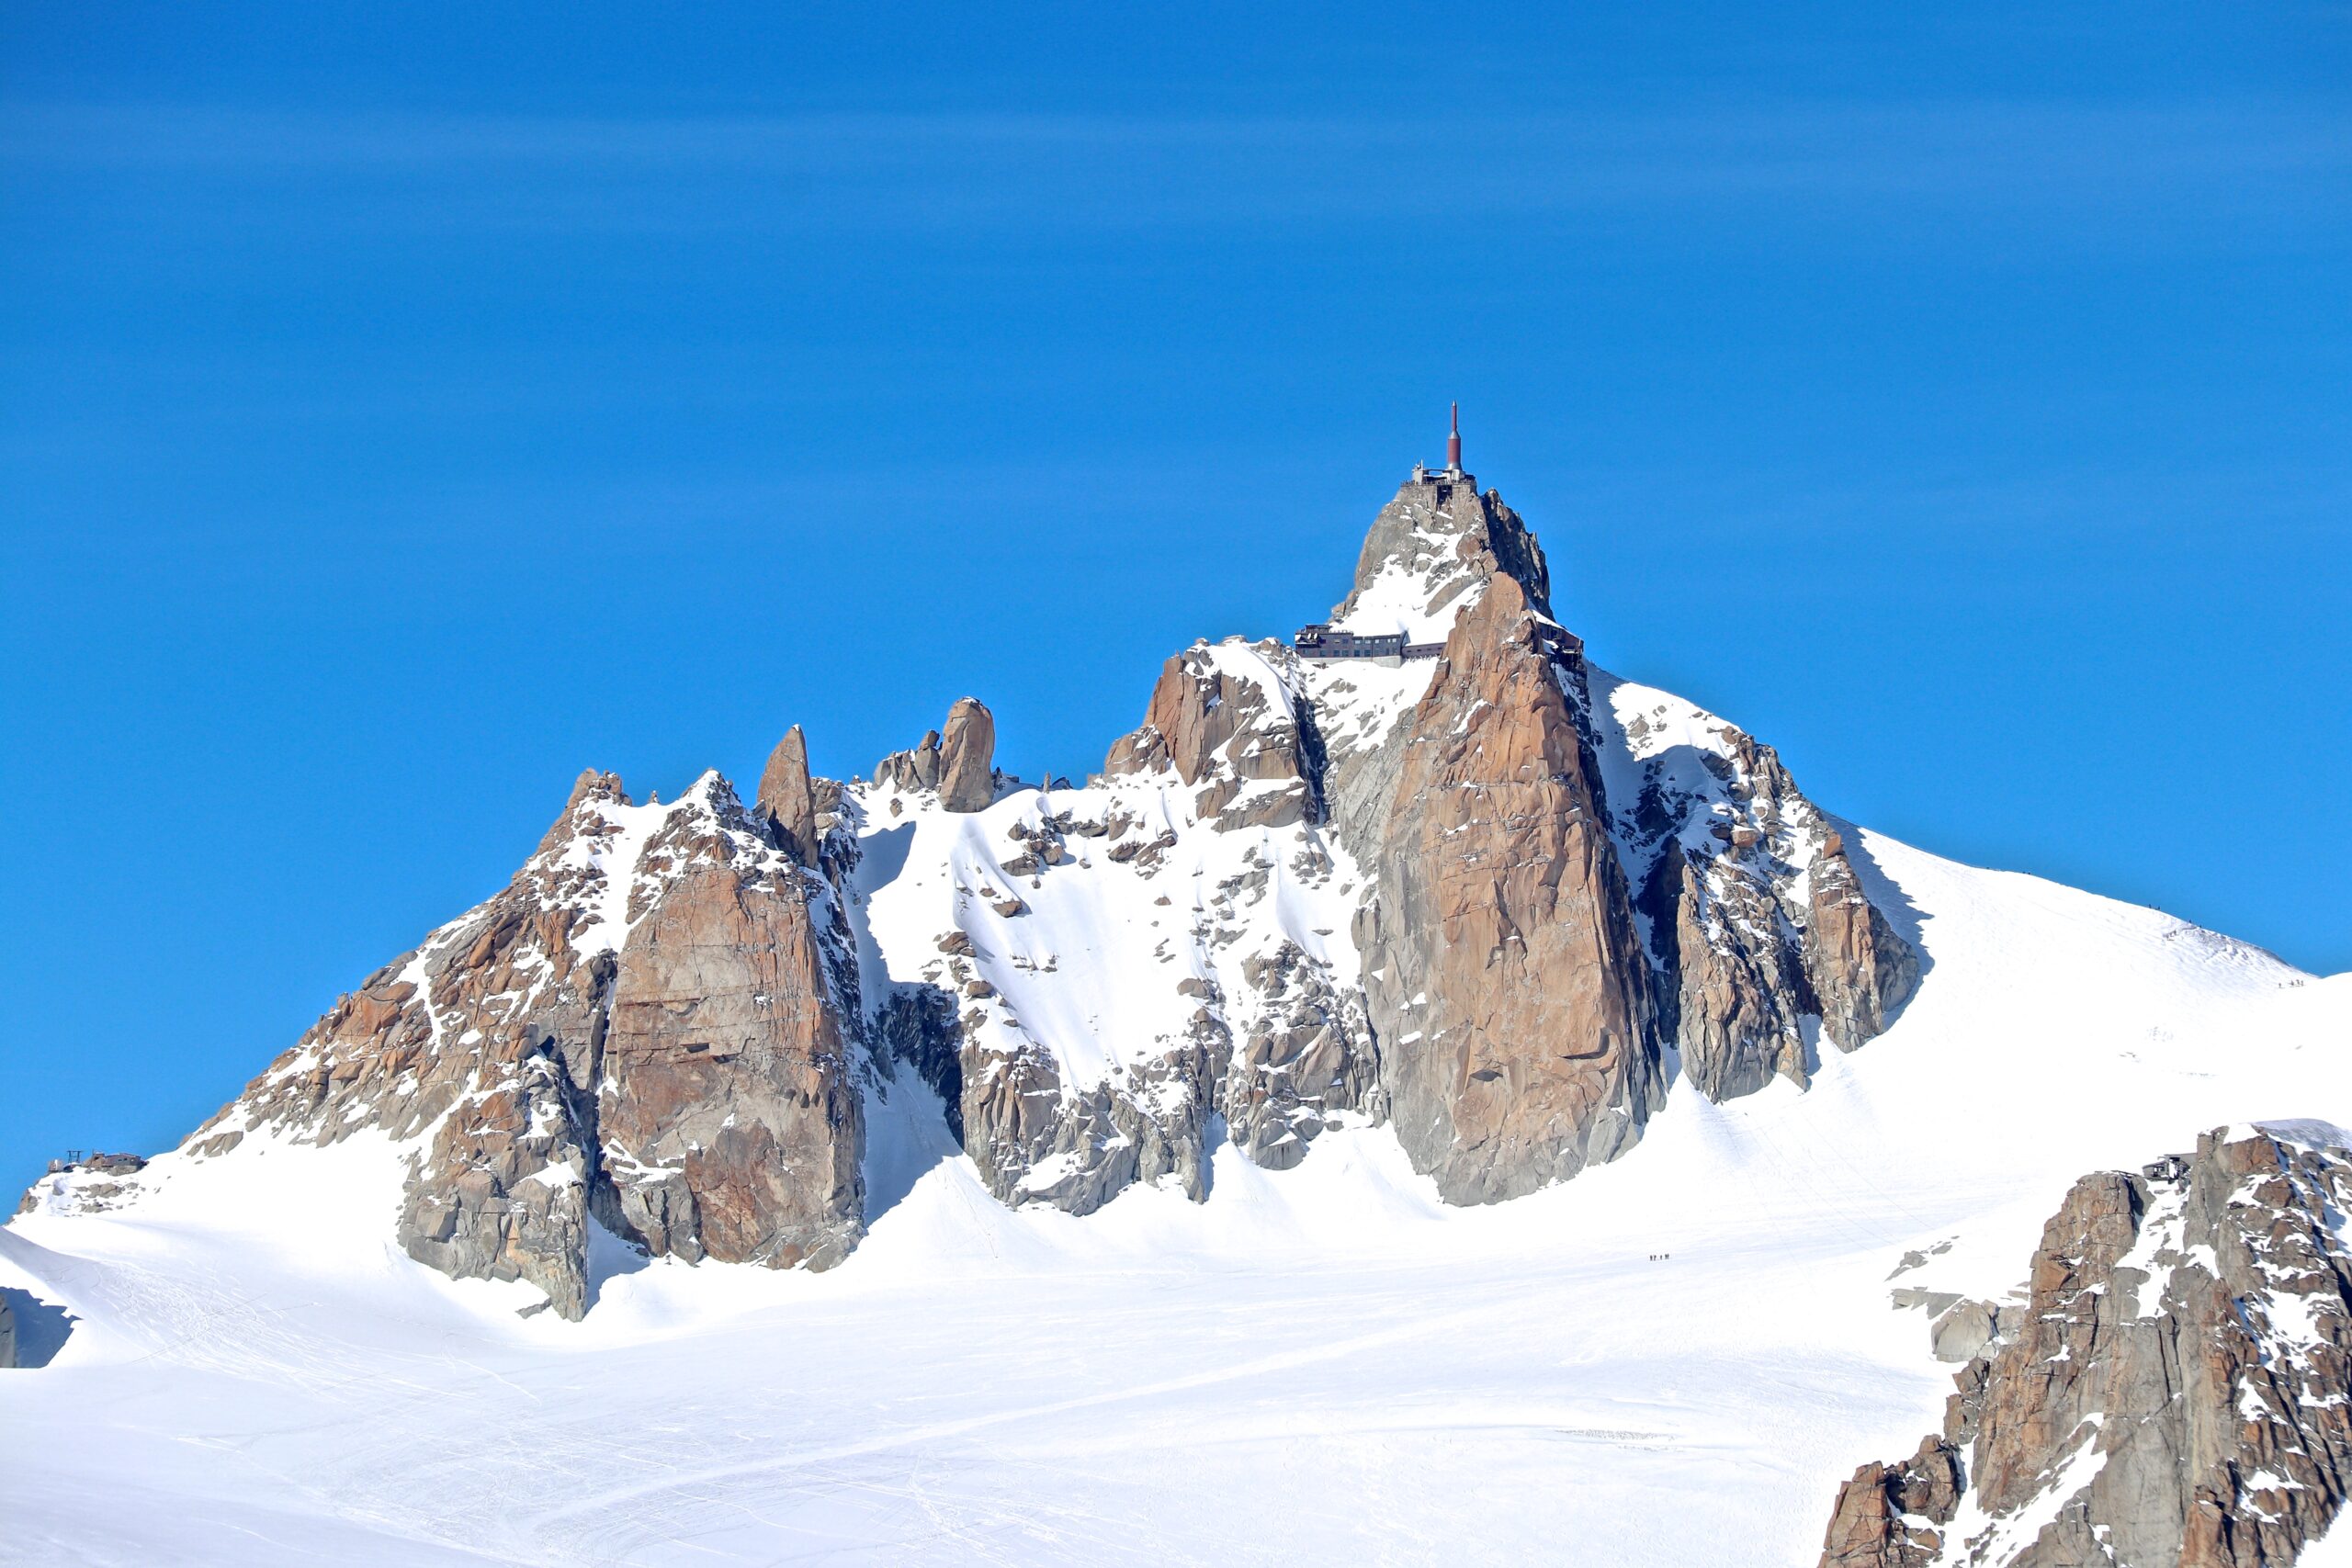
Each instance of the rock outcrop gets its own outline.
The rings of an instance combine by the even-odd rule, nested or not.
[[[563,814],[507,889],[368,979],[189,1141],[198,1156],[223,1155],[258,1129],[326,1145],[368,1126],[415,1145],[398,1235],[412,1256],[454,1276],[529,1280],[567,1317],[585,1312],[592,1224],[658,1254],[822,1268],[842,1257],[862,1233],[862,1105],[851,1076],[855,976],[831,890],[771,845],[718,774],[707,774],[672,807],[632,806],[615,776],[590,772],[580,778]]]
[[[1372,1113],[1380,1092],[1351,954],[1334,955],[1356,886],[1317,826],[1313,733],[1301,722],[1298,661],[1280,645],[1230,642],[1185,649],[1162,671],[1142,728],[1114,746],[1106,775],[1082,791],[1058,786],[979,829],[957,827],[944,900],[928,908],[932,930],[865,983],[881,1000],[879,1035],[891,1057],[913,1066],[949,1105],[952,1123],[989,1188],[1004,1201],[1088,1213],[1135,1183],[1170,1183],[1195,1199],[1206,1198],[1215,1123],[1248,1156],[1276,1168],[1295,1164],[1313,1139],[1348,1117]],[[882,829],[931,807],[887,780],[865,794],[865,821]],[[1064,939],[1083,942],[1089,964],[1066,972],[1048,946]],[[1102,917],[1121,907],[1143,911],[1130,921]]]
[[[2338,1229],[2352,1201],[2352,1155],[2338,1129],[2306,1122],[2220,1128],[2201,1137],[2193,1157],[2175,1156],[2138,1173],[2103,1170],[2082,1179],[2049,1223],[2031,1263],[2026,1308],[1958,1374],[1942,1431],[1900,1466],[1864,1465],[1839,1493],[1822,1562],[1826,1565],[1990,1563],[2041,1568],[2114,1562],[2233,1568],[2289,1562],[2337,1517],[2352,1478],[2352,1257]],[[1965,1452],[1958,1487],[1950,1483],[1950,1456]]]
[[[914,749],[887,754],[876,765],[875,778],[878,784],[901,791],[937,790],[941,775],[941,736],[937,730],[927,730]]]
[[[1329,966],[1286,940],[1269,953],[1252,953],[1239,962],[1240,987],[1223,1010],[1231,1034],[1231,1055],[1216,1098],[1235,1145],[1250,1159],[1265,1168],[1288,1169],[1303,1160],[1313,1139],[1351,1112],[1381,1113],[1385,1107],[1363,1002],[1335,986]]]
[[[1864,1465],[1840,1491],[1822,1558],[1825,1568],[1923,1568],[1935,1562],[1944,1541],[1936,1526],[1951,1520],[1966,1479],[1959,1452],[1940,1438],[1929,1437],[1911,1459],[1891,1465],[1874,1462]]]
[[[820,847],[817,822],[817,798],[808,765],[806,740],[800,726],[792,726],[766,761],[756,795],[755,814],[766,824],[775,842],[803,866],[817,865]]]
[[[860,1094],[846,1069],[851,1055],[808,899],[782,877],[746,878],[731,864],[705,863],[681,874],[622,949],[612,983],[597,1128],[624,1234],[642,1238],[653,1252],[779,1265],[836,1263],[855,1242],[862,1215]]]
[[[1429,473],[1406,482],[1374,519],[1360,553],[1351,594],[1334,610],[1334,622],[1364,622],[1366,630],[1386,630],[1394,620],[1409,631],[1443,628],[1498,575],[1516,581],[1529,603],[1548,608],[1550,602],[1550,577],[1541,548],[1525,522],[1491,490],[1482,493],[1470,481],[1442,473]]]
[[[1867,898],[1846,855],[1842,834],[1831,831],[1813,862],[1808,881],[1810,918],[1805,923],[1803,944],[1804,972],[1826,1035],[1842,1048],[1851,1050],[1883,1032],[1917,987],[1921,969],[1916,953],[1894,933],[1883,914]]]
[[[995,799],[995,774],[993,766],[994,728],[991,713],[976,699],[968,696],[957,700],[950,708],[940,750],[939,788],[943,806],[951,812],[967,813],[983,810]]]
[[[136,1155],[95,1153],[74,1163],[52,1161],[51,1170],[29,1187],[17,1207],[17,1213],[44,1213],[80,1214],[96,1213],[132,1204],[143,1194],[143,1184],[134,1179],[149,1162]]]
[[[1395,799],[1374,856],[1378,891],[1359,924],[1368,998],[1393,1124],[1407,1151],[1451,1202],[1482,1202],[1520,1196],[1629,1147],[1663,1094],[1646,964],[1600,799],[1597,773],[1543,615],[1513,575],[1498,574],[1456,624],[1429,690],[1409,716]]]
[[[1601,755],[1611,764],[1609,790],[1620,854],[1647,931],[1664,1031],[1693,1087],[1718,1101],[1758,1091],[1778,1076],[1804,1085],[1814,1066],[1807,1020],[1820,1020],[1820,1036],[1840,1050],[1854,1051],[1888,1027],[1920,980],[1918,957],[1862,891],[1840,834],[1799,790],[1772,748],[1686,703],[1612,679],[1595,682]]]
[[[1221,830],[1284,826],[1321,819],[1319,754],[1311,718],[1288,682],[1265,676],[1286,658],[1279,644],[1252,644],[1247,660],[1204,643],[1170,658],[1154,687],[1143,728],[1115,741],[1104,763],[1106,776],[1126,775],[1168,766],[1185,784],[1195,787],[1194,814]]]
[[[1673,1014],[1683,1071],[1693,1086],[1715,1102],[1758,1091],[1779,1074],[1804,1085],[1810,1077],[1802,1032],[1802,977],[1778,924],[1779,910],[1768,894],[1748,877],[1709,875],[1709,866],[1677,845],[1668,848],[1659,874],[1679,885],[1670,935]]]
[[[913,750],[888,754],[876,765],[876,784],[903,793],[936,792],[944,808],[965,815],[985,809],[995,798],[999,777],[993,766],[994,728],[992,715],[978,699],[965,696],[952,705],[944,731],[928,730]]]

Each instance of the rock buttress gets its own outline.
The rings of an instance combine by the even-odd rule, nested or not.
[[[797,872],[746,875],[723,863],[689,869],[659,899],[621,953],[613,991],[598,1121],[619,1230],[657,1252],[784,1266],[828,1267],[847,1255],[862,1232],[861,1100],[848,1068],[848,1049]]]
[[[1451,1202],[1486,1202],[1520,1196],[1613,1156],[1633,1144],[1664,1092],[1644,954],[1600,797],[1595,767],[1547,630],[1515,575],[1498,572],[1454,627],[1429,689],[1408,718],[1392,802],[1376,851],[1378,894],[1359,921],[1366,989],[1391,1118],[1406,1151]]]
[[[993,749],[995,737],[992,715],[977,698],[963,697],[951,705],[941,745],[938,784],[942,804],[949,811],[969,813],[985,809],[995,798]]]
[[[817,864],[819,843],[816,795],[808,766],[806,741],[800,726],[792,726],[769,757],[763,773],[756,799],[756,815],[766,824],[777,844],[805,867]]]
[[[862,1223],[862,1107],[850,1077],[841,998],[838,917],[829,888],[772,846],[718,775],[707,774],[674,805],[633,807],[612,774],[583,773],[563,814],[508,887],[364,982],[187,1143],[198,1158],[229,1155],[247,1134],[266,1130],[323,1145],[371,1128],[413,1146],[396,1235],[410,1255],[448,1275],[530,1281],[567,1317],[587,1310],[590,1225],[596,1220],[653,1252],[823,1267],[855,1243]]]

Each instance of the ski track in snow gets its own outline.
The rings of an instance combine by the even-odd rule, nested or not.
[[[1906,1249],[1954,1244],[1894,1282],[1998,1296],[2018,1284],[2044,1219],[2083,1171],[2145,1163],[2223,1122],[2311,1116],[2352,1124],[2352,976],[2318,979],[2162,915],[2010,874],[1973,871],[1852,829],[1865,880],[1931,961],[1923,988],[1892,1032],[1849,1057],[1829,1050],[1809,1093],[1783,1084],[1718,1108],[1680,1086],[1636,1150],[1564,1186],[1498,1208],[1446,1210],[1382,1129],[1326,1133],[1296,1170],[1267,1173],[1221,1149],[1208,1203],[1136,1188],[1088,1219],[998,1205],[948,1142],[930,1091],[904,1077],[869,1104],[869,1184],[889,1202],[850,1262],[823,1276],[662,1260],[607,1278],[586,1322],[516,1318],[528,1287],[443,1280],[390,1242],[404,1154],[372,1134],[319,1151],[252,1139],[233,1158],[155,1161],[137,1207],[96,1215],[28,1214],[0,1233],[0,1280],[66,1304],[84,1320],[50,1369],[0,1374],[0,1562],[32,1563],[708,1564],[813,1562],[1805,1562],[1815,1557],[1837,1484],[1861,1461],[1906,1453],[1939,1421],[1951,1371],[1929,1358],[1925,1316],[1889,1307],[1889,1276]],[[1028,939],[1071,958],[1086,917],[1040,902]],[[1191,868],[1170,866],[1153,889],[1189,886]]]

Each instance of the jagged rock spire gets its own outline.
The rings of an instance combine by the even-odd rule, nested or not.
[[[756,815],[766,824],[779,846],[804,865],[814,865],[817,851],[815,796],[808,762],[806,740],[801,726],[793,725],[771,754],[762,776],[756,799]]]
[[[958,700],[950,709],[942,741],[939,786],[943,806],[949,811],[966,813],[982,810],[993,802],[995,794],[993,761],[994,730],[992,714],[976,698],[967,696]]]
[[[876,765],[876,783],[904,791],[936,790],[946,810],[961,813],[982,811],[995,800],[996,774],[993,764],[994,728],[991,712],[975,697],[959,698],[950,709],[944,731],[927,730],[915,750],[890,753]]]

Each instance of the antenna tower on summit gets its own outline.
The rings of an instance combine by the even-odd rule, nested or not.
[[[1436,484],[1442,487],[1465,483],[1475,488],[1475,479],[1463,468],[1458,402],[1450,404],[1451,423],[1447,445],[1445,468],[1433,471],[1424,462],[1417,461],[1412,467],[1409,482],[1416,484]]]

